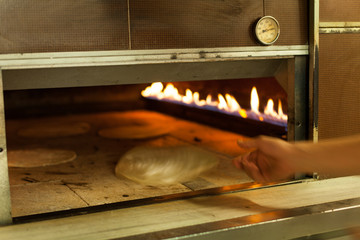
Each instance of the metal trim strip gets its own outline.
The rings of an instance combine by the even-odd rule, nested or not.
[[[359,28],[360,26],[360,22],[320,22],[319,25],[320,28]]]
[[[308,45],[300,45],[296,46],[241,47],[237,48],[221,48],[199,49],[177,49],[155,50],[140,50],[85,52],[71,52],[49,53],[6,54],[0,56],[0,65],[3,70],[24,69],[49,68],[69,67],[90,66],[107,66],[126,65],[147,64],[168,63],[221,61],[236,60],[246,60],[260,58],[282,58],[291,57],[299,55],[309,55]]]
[[[310,27],[309,32],[310,30],[309,38],[310,44],[309,57],[309,129],[310,137],[314,142],[318,141],[318,94],[319,70],[319,20],[320,16],[319,11],[320,13],[319,6],[319,0],[310,0]]]
[[[359,34],[360,32],[360,27],[353,27],[349,28],[345,27],[328,27],[326,28],[320,28],[319,31],[320,34],[354,34]]]
[[[240,236],[243,239],[291,239],[304,237],[313,235],[331,233],[342,230],[341,235],[349,235],[351,228],[360,226],[360,220],[358,216],[360,213],[360,198],[355,198],[313,205],[291,209],[284,209],[243,217],[208,223],[164,231],[150,233],[121,238],[122,240],[131,239],[157,239],[157,235],[167,239],[192,239],[196,240],[205,239],[239,239]]]
[[[0,67],[0,226],[3,225],[10,224],[12,221],[11,212],[10,189],[8,173],[7,155],[6,144],[6,138],[5,131],[6,133],[5,124],[4,107],[3,90],[2,71]]]

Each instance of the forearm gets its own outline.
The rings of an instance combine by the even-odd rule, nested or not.
[[[355,175],[360,174],[360,135],[356,135],[354,136],[323,141],[318,143],[299,143],[295,144],[296,148],[299,150],[293,158],[300,163],[299,165],[302,171],[311,172],[316,172],[325,174],[348,175]]]

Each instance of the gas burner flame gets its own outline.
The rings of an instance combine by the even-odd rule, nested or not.
[[[234,97],[229,94],[225,94],[225,96],[219,93],[216,100],[209,94],[205,99],[201,99],[199,92],[193,92],[189,89],[186,88],[185,95],[181,95],[176,87],[172,84],[168,83],[165,88],[161,82],[154,82],[151,86],[146,87],[146,89],[141,92],[142,97],[153,99],[166,101],[204,109],[216,111],[245,118],[272,123],[273,124],[286,127],[288,116],[282,111],[282,104],[280,100],[278,102],[278,111],[276,112],[274,108],[274,100],[269,99],[263,113],[259,111],[260,102],[256,87],[253,87],[251,92],[250,103],[251,109],[249,110],[243,109]]]

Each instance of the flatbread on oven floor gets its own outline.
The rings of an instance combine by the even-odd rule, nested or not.
[[[90,125],[88,123],[84,122],[71,122],[69,123],[50,123],[41,125],[31,126],[25,128],[21,128],[18,132],[18,135],[23,137],[34,138],[52,138],[61,137],[74,136],[83,134],[87,133],[90,129]]]
[[[157,137],[165,135],[169,133],[172,129],[172,127],[167,124],[145,124],[141,125],[127,125],[110,128],[103,129],[98,132],[101,137],[113,139],[143,139]]]
[[[117,164],[115,171],[116,176],[120,177],[121,175],[136,182],[146,185],[154,186],[163,185],[167,185],[189,181],[195,178],[214,167],[218,164],[218,159],[214,154],[193,146],[154,147],[146,146],[140,146],[132,149],[123,155]]]
[[[67,150],[55,149],[37,148],[39,149],[15,150],[10,150],[7,152],[8,160],[8,167],[22,167],[26,168],[37,167],[42,167],[60,164],[72,161],[78,157],[74,151]]]

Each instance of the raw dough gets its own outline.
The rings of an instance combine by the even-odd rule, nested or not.
[[[88,123],[84,122],[73,122],[69,123],[64,123],[56,124],[54,123],[34,126],[23,128],[18,131],[18,135],[23,137],[36,138],[43,138],[62,137],[79,135],[87,133],[90,129],[90,125]]]
[[[136,182],[146,185],[154,186],[161,185],[168,185],[188,181],[197,177],[202,173],[214,167],[218,164],[218,160],[215,155],[196,147],[190,146],[160,147],[140,146],[132,149],[122,156],[117,165],[115,170],[116,176],[120,177],[122,175]]]
[[[76,153],[72,151],[68,150],[53,149],[37,148],[39,149],[17,150],[10,150],[7,152],[8,160],[8,167],[42,167],[64,163],[72,161],[77,157]]]
[[[168,134],[172,129],[173,128],[168,125],[161,124],[146,124],[142,125],[126,125],[112,128],[108,128],[100,130],[99,133],[100,136],[105,138],[118,139],[143,139],[161,136]]]

